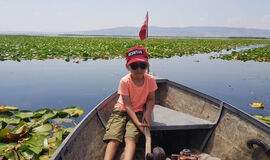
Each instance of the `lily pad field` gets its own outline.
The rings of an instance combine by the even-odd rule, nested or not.
[[[245,61],[252,60],[262,62],[270,62],[270,47],[268,44],[267,46],[253,49],[243,50],[239,52],[237,52],[233,51],[231,54],[223,55],[222,54],[217,57],[226,60],[232,60],[230,59]]]
[[[74,129],[71,127],[66,128],[66,127],[59,125],[65,122],[68,123],[74,122],[76,124],[72,119],[72,117],[77,117],[83,114],[83,111],[81,107],[75,107],[71,106],[61,110],[51,109],[43,108],[45,109],[40,109],[34,112],[25,110],[19,111],[19,108],[14,106],[6,106],[0,105],[0,159],[6,158],[7,159],[12,159],[16,160],[21,159],[35,159],[48,160],[52,155],[65,137]]]
[[[90,59],[109,59],[123,57],[125,56],[125,51],[130,48],[136,45],[140,45],[146,47],[152,58],[168,58],[174,56],[190,55],[202,53],[218,52],[224,49],[227,50],[240,46],[245,46],[263,44],[270,44],[270,40],[266,39],[194,39],[173,39],[151,38],[145,41],[141,41],[134,38],[116,38],[94,37],[57,37],[35,36],[0,36],[0,61],[11,60],[19,61],[36,59],[40,60],[51,59],[62,59],[69,61],[72,59],[81,59],[85,60]],[[270,60],[270,56],[269,49],[264,49],[249,51],[254,54],[258,56],[249,56],[253,60],[266,61]],[[247,60],[243,59],[239,58],[239,60]],[[262,55],[261,52],[265,52]]]

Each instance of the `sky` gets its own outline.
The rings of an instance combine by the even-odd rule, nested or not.
[[[208,26],[236,27],[245,28],[266,29],[270,30],[270,0],[0,0],[0,32],[11,31],[49,32],[63,32],[84,31],[102,29],[127,26],[131,26],[140,27],[144,22],[146,11],[149,11],[149,26],[170,27]]]

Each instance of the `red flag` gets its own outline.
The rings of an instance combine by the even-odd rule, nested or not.
[[[148,10],[147,12],[144,23],[141,28],[139,34],[141,40],[144,40],[148,38]]]

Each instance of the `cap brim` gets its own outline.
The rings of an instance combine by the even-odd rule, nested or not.
[[[127,64],[128,65],[132,64],[130,63],[139,62],[148,62],[148,59],[146,58],[134,58],[130,60],[129,60]]]

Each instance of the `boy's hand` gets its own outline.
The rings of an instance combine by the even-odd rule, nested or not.
[[[145,112],[143,115],[142,122],[148,124],[150,128],[151,125],[152,119],[152,114],[150,113]]]
[[[144,134],[146,134],[144,132],[144,128],[147,127],[149,128],[150,126],[148,124],[139,122],[137,126],[138,126],[139,130]]]

